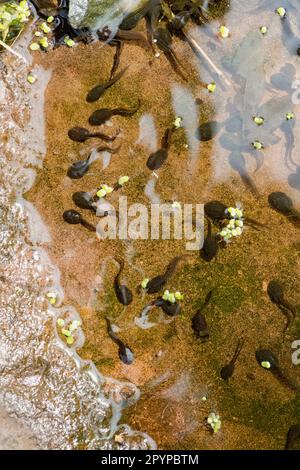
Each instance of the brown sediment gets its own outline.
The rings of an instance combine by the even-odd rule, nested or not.
[[[113,185],[121,175],[137,176],[120,190],[128,199],[128,203],[149,203],[144,193],[144,187],[151,174],[145,165],[149,154],[137,141],[139,130],[138,122],[143,113],[152,113],[159,133],[172,124],[175,118],[171,102],[170,87],[178,78],[164,57],[154,58],[150,52],[132,44],[124,45],[120,67],[131,65],[122,81],[116,83],[94,106],[85,102],[86,92],[99,80],[108,79],[113,58],[113,49],[97,42],[70,50],[62,47],[38,57],[42,65],[53,70],[53,75],[47,90],[46,103],[47,154],[34,186],[27,195],[42,215],[51,233],[52,241],[48,251],[61,272],[66,303],[74,304],[81,313],[86,341],[80,353],[83,358],[92,359],[103,374],[135,383],[141,390],[141,400],[125,411],[122,420],[135,428],[146,432],[164,449],[283,449],[287,429],[300,413],[296,395],[278,383],[274,377],[258,367],[255,358],[255,349],[275,345],[280,356],[280,365],[292,374],[297,371],[291,363],[291,341],[298,338],[282,335],[283,320],[269,299],[262,285],[278,275],[287,288],[287,296],[297,302],[300,245],[298,228],[284,225],[284,218],[268,207],[267,195],[279,187],[266,175],[260,188],[261,198],[257,200],[245,190],[242,181],[233,173],[228,182],[211,183],[212,175],[213,144],[209,142],[202,145],[192,184],[183,177],[188,160],[183,129],[175,132],[167,161],[160,170],[156,190],[164,200],[175,200],[192,203],[201,203],[216,199],[232,204],[241,201],[247,215],[270,227],[259,232],[250,229],[218,254],[217,259],[208,265],[199,258],[198,252],[193,252],[188,264],[178,270],[166,286],[171,290],[180,290],[185,296],[182,306],[183,313],[170,323],[162,323],[146,331],[135,326],[134,319],[154,297],[135,294],[133,303],[125,308],[118,303],[113,290],[113,279],[118,269],[112,257],[125,258],[124,279],[133,292],[144,276],[127,261],[125,243],[117,240],[101,241],[80,226],[70,226],[63,222],[62,212],[73,207],[72,194],[76,191],[95,191],[101,183]],[[113,128],[104,125],[104,132],[122,131],[116,142],[122,143],[120,155],[113,155],[109,167],[103,171],[100,161],[94,162],[88,173],[80,180],[71,180],[65,175],[69,165],[80,158],[79,151],[86,148],[83,158],[88,155],[91,145],[72,142],[66,134],[74,126],[87,127],[88,118],[95,109],[102,107],[131,107],[141,98],[141,109],[131,118],[113,117]],[[185,241],[146,241],[134,241],[135,256],[132,263],[151,278],[164,271],[166,264],[175,256],[185,254]],[[212,287],[215,293],[205,315],[211,332],[209,341],[202,343],[194,337],[190,321]],[[178,57],[184,52],[190,89],[205,101],[200,110],[211,116],[212,106],[205,91],[196,85],[197,76],[191,51],[179,42],[175,47]],[[128,366],[119,361],[116,346],[107,335],[105,321],[106,314],[120,327],[122,340],[134,351],[135,362]],[[225,384],[218,376],[242,331],[245,344],[232,378]],[[222,431],[213,436],[204,423],[210,411],[216,411],[222,419]],[[79,210],[88,221],[95,224],[98,220],[92,212]],[[101,277],[101,263],[107,258],[105,277]],[[150,317],[155,319],[159,313],[155,308]],[[116,195],[112,194],[107,200],[116,202]]]

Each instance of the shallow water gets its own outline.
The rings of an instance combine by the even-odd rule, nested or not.
[[[51,242],[51,236],[40,215],[31,203],[22,198],[23,191],[28,191],[34,182],[36,166],[41,166],[45,154],[44,111],[44,92],[51,75],[41,67],[35,67],[34,72],[38,78],[38,86],[33,90],[26,82],[27,67],[20,60],[5,56],[1,76],[2,99],[1,104],[1,273],[1,352],[0,401],[7,411],[29,427],[40,448],[122,448],[131,447],[146,448],[155,446],[154,442],[144,434],[132,432],[129,427],[117,427],[122,408],[136,400],[140,393],[133,384],[123,383],[102,376],[91,361],[82,361],[75,352],[84,342],[83,332],[78,333],[76,346],[71,350],[64,345],[56,331],[56,319],[60,316],[76,319],[80,317],[74,308],[63,303],[64,294],[60,284],[60,274],[42,246]],[[51,308],[45,296],[50,291],[57,294],[57,308]],[[19,443],[9,442],[9,436],[1,446],[22,447],[21,437],[16,434],[15,438]],[[1,424],[10,423],[4,414]],[[111,438],[117,431],[118,443]],[[24,438],[23,446],[31,447]],[[25,36],[23,46],[27,46]]]
[[[264,2],[260,10],[256,10],[258,1],[245,2],[220,2],[221,15],[203,27],[194,26],[188,33],[207,55],[198,59],[187,44],[176,39],[174,48],[189,77],[188,84],[179,78],[161,52],[159,58],[135,43],[126,43],[121,58],[121,67],[131,64],[126,76],[106,93],[102,101],[92,107],[85,102],[86,93],[95,83],[95,77],[106,78],[111,66],[113,49],[98,42],[34,54],[34,71],[38,78],[33,87],[26,83],[28,68],[21,60],[5,54],[1,71],[1,268],[1,357],[0,394],[1,404],[37,437],[37,445],[43,448],[112,448],[217,449],[282,449],[288,427],[300,420],[299,397],[281,384],[270,374],[257,366],[254,353],[257,348],[269,347],[277,353],[285,370],[299,383],[299,368],[291,363],[291,343],[298,338],[299,321],[283,336],[284,316],[268,299],[265,287],[270,279],[279,278],[284,284],[288,296],[296,306],[299,302],[299,230],[268,207],[267,196],[271,191],[286,191],[299,209],[299,190],[289,185],[289,176],[299,166],[297,105],[292,104],[290,87],[274,88],[274,76],[287,64],[293,64],[296,79],[300,58],[282,40],[282,23],[274,9],[282,5],[297,11],[290,19],[294,33],[298,35],[298,2]],[[132,180],[120,191],[133,203],[183,202],[200,204],[217,198],[229,205],[241,202],[246,215],[266,224],[266,228],[258,232],[248,227],[241,237],[219,251],[217,259],[209,264],[201,261],[197,250],[176,272],[166,286],[171,290],[180,290],[185,296],[180,317],[170,319],[157,309],[144,309],[155,296],[135,293],[141,279],[161,274],[172,257],[186,253],[183,240],[100,241],[80,226],[67,226],[60,215],[72,206],[71,195],[76,191],[90,191],[93,195],[101,183],[112,184],[126,173]],[[103,130],[112,134],[120,127],[120,155],[98,155],[88,173],[80,181],[71,181],[65,174],[70,163],[88,156],[92,146],[68,141],[67,132],[74,125],[85,125],[90,113],[98,107],[134,106],[139,96],[142,102],[140,111],[131,118],[115,117]],[[175,116],[181,116],[183,129],[175,130],[167,161],[154,175],[145,167],[149,154],[158,149],[164,130],[174,122]],[[211,330],[210,340],[203,344],[194,338],[190,320],[211,288],[214,298],[206,314]],[[135,295],[133,303],[125,308],[116,301],[112,285],[117,269],[113,256],[125,258],[125,268],[122,279]],[[129,367],[120,362],[115,344],[108,338],[104,318],[107,314],[111,317],[119,335],[134,350],[135,360]],[[83,322],[74,347],[69,348],[58,334],[56,324],[57,317],[76,319],[80,316]],[[225,384],[218,373],[232,355],[236,342],[242,335],[246,342],[232,379]],[[285,162],[286,145],[291,142],[280,126],[285,112],[295,112],[292,155],[295,164]],[[217,136],[204,143],[196,137],[197,125],[209,121],[219,122]],[[206,426],[206,418],[211,411],[221,414],[222,430],[214,436]],[[238,172],[228,157],[234,152],[243,153],[246,166]],[[32,33],[27,30],[14,49],[24,55]],[[215,36],[220,24],[226,24],[232,34],[226,40]],[[250,175],[260,196],[256,197],[245,183],[245,171]],[[57,293],[57,304],[51,307],[45,295],[50,292]],[[211,94],[200,84],[216,81],[217,89]],[[256,152],[250,145],[253,140],[260,140],[266,148]],[[253,115],[264,116],[265,122],[260,128],[253,123]],[[84,215],[90,222],[97,223],[96,216],[88,211]],[[260,35],[259,26],[268,25],[267,36]],[[106,199],[116,207],[118,193]]]

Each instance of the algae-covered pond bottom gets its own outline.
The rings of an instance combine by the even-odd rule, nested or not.
[[[299,307],[293,325],[283,334],[286,317],[267,295],[268,281],[278,279],[283,284],[287,298],[295,305],[299,305],[299,228],[269,207],[268,196],[273,191],[285,191],[292,199],[296,208],[300,207],[299,191],[289,185],[289,176],[300,163],[298,105],[292,101],[293,89],[281,90],[272,87],[272,77],[289,63],[298,72],[300,60],[283,46],[280,19],[272,6],[256,14],[244,12],[239,1],[231,3],[225,19],[213,21],[209,25],[215,33],[224,20],[232,35],[227,39],[211,36],[205,26],[192,33],[221,72],[222,82],[193,52],[186,42],[175,40],[174,48],[188,78],[187,83],[178,76],[162,53],[158,56],[135,42],[126,42],[122,51],[120,69],[130,65],[123,78],[107,90],[99,102],[87,103],[84,97],[91,88],[109,76],[115,48],[101,42],[79,44],[73,48],[60,47],[46,53],[34,53],[30,68],[37,76],[37,82],[31,86],[25,83],[28,68],[13,57],[3,57],[7,70],[1,70],[6,97],[0,102],[4,118],[2,144],[4,150],[1,174],[3,184],[2,304],[5,315],[2,325],[3,345],[1,352],[1,403],[40,436],[39,446],[54,448],[123,448],[196,449],[283,449],[289,426],[300,422],[300,396],[256,363],[255,350],[270,349],[279,357],[281,368],[300,385],[300,366],[292,363],[292,343],[299,339]],[[209,263],[201,259],[198,250],[186,252],[186,240],[100,240],[81,225],[68,225],[62,217],[64,211],[75,207],[71,196],[77,191],[96,192],[101,184],[113,185],[122,174],[131,177],[121,190],[108,196],[107,200],[117,208],[119,196],[126,196],[128,204],[178,201],[182,204],[202,204],[217,199],[231,206],[242,205],[245,215],[265,225],[259,230],[248,227]],[[79,144],[68,139],[68,130],[75,126],[88,127],[88,117],[98,108],[134,107],[140,99],[140,109],[131,117],[115,116],[100,130],[111,135],[120,132],[112,147],[122,144],[119,153],[109,156],[104,153],[81,179],[70,179],[66,172],[72,162],[86,158],[98,141],[92,140]],[[184,296],[180,316],[170,318],[155,309],[148,316],[154,327],[143,329],[135,321],[147,304],[157,296],[136,291],[143,279],[161,274],[172,258],[188,253],[166,286],[171,292],[180,291]],[[229,163],[228,154],[245,143],[239,139],[260,140],[269,140],[263,151],[246,153],[247,169],[255,183],[259,196],[252,193]],[[184,125],[173,133],[167,161],[154,175],[145,165],[149,154],[158,148],[164,132],[180,115]],[[296,167],[292,171],[285,162],[285,136],[275,127],[275,110],[295,113],[293,157]],[[211,289],[212,299],[205,312],[210,331],[209,340],[202,342],[196,338],[190,321]],[[121,279],[133,291],[133,302],[125,308],[118,302],[112,284],[119,268],[113,258],[125,260]],[[106,316],[117,326],[117,334],[134,351],[134,362],[128,366],[119,360],[117,347],[107,333]],[[69,347],[56,322],[58,318],[80,318],[83,323],[75,345]],[[214,121],[222,124],[220,133],[213,139],[203,143],[194,137],[199,123]],[[220,378],[220,370],[231,358],[238,342],[243,337],[245,342],[232,377],[227,383]],[[206,419],[211,412],[219,414],[222,424],[220,432],[212,433]],[[264,113],[266,130],[250,126],[254,115]],[[232,132],[227,120],[241,116],[242,128]],[[91,224],[99,221],[93,211],[79,210]],[[276,104],[266,105],[271,99],[286,97],[281,108]],[[218,85],[211,94],[202,84],[214,81]],[[49,291],[57,294],[56,305],[49,305]],[[260,35],[259,26],[268,24],[268,36]],[[26,44],[22,42],[17,50],[24,51]],[[297,31],[296,15],[292,26]],[[144,31],[143,22],[137,28]]]

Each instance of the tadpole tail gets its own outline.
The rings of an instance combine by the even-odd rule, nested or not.
[[[171,277],[174,273],[179,262],[182,258],[182,256],[177,256],[170,262],[166,268],[164,275],[165,280],[167,280],[171,278]]]
[[[203,303],[198,310],[197,313],[202,313],[203,311],[209,303],[211,299],[213,291],[213,290],[214,289],[210,290],[206,296],[204,301]]]
[[[123,40],[136,41],[136,42],[141,44],[147,49],[151,49],[151,47],[148,41],[145,36],[141,33],[134,31],[130,31],[118,29],[116,36],[116,38]]]
[[[149,304],[149,306],[152,305],[154,307],[159,307],[163,305],[164,303],[163,299],[159,298],[160,299],[156,299]]]
[[[172,51],[164,51],[164,54],[166,57],[175,73],[179,76],[185,81],[188,81],[186,76],[185,76],[181,70],[181,65],[174,52]]]
[[[82,226],[83,226],[87,229],[92,232],[96,232],[96,228],[95,226],[84,219],[81,219],[81,222],[80,222]]]
[[[210,301],[213,293],[213,289],[211,289],[206,296],[204,303],[205,307]]]
[[[266,224],[261,223],[257,221],[256,220],[249,217],[244,217],[244,219],[245,223],[252,226],[256,226],[261,228],[265,228],[266,226]]]
[[[113,142],[117,137],[118,136],[118,132],[113,136],[109,136],[100,132],[90,133],[90,137],[96,137],[101,139],[107,142]]]
[[[129,67],[129,65],[124,68],[117,74],[112,78],[107,83],[105,87],[105,89],[107,89],[109,88],[119,80],[120,80],[125,73]]]
[[[288,310],[290,311],[293,316],[294,318],[296,314],[294,306],[287,301],[285,299],[282,305]]]
[[[112,148],[108,146],[100,146],[96,148],[97,152],[102,152],[106,151],[112,154],[117,154],[119,151],[121,147],[121,143],[118,147],[114,148]]]
[[[243,348],[245,342],[243,338],[240,340],[239,340],[235,351],[232,359],[231,362],[234,363],[236,362]]]
[[[129,109],[123,108],[117,108],[111,112],[113,112],[113,115],[127,116],[131,116],[133,115],[139,110],[141,103],[140,99],[139,98],[137,106],[133,108]]]
[[[300,222],[300,214],[297,210],[293,208],[292,210],[291,208],[291,212],[289,217],[292,217],[299,222]]]
[[[298,392],[300,392],[300,386],[282,372],[282,370],[278,367],[274,368],[269,369],[271,370],[271,371],[274,375],[281,383],[289,388],[293,391]]]
[[[244,184],[251,192],[256,198],[260,198],[260,194],[254,182],[251,177],[247,174],[242,172],[239,172],[241,178]]]
[[[120,279],[120,277],[122,272],[124,268],[124,260],[120,259],[121,258],[114,257],[114,259],[119,265],[119,270],[115,278],[115,283],[116,281],[119,285]]]
[[[125,347],[124,343],[120,340],[114,332],[113,332],[110,319],[107,317],[105,317],[105,319],[107,326],[107,332],[110,337],[119,347],[120,348],[125,348]]]
[[[118,68],[120,63],[120,59],[121,55],[124,45],[121,41],[117,41],[116,44],[116,51],[114,55],[113,64],[111,70],[110,76],[110,80],[113,78]]]
[[[212,224],[210,219],[206,216],[205,217],[205,218],[207,222],[207,237],[210,237],[212,233]]]
[[[165,132],[163,136],[161,144],[162,148],[163,148],[168,150],[171,142],[171,138],[172,136],[173,130],[172,128],[168,128]]]

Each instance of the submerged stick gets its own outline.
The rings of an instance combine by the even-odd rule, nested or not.
[[[14,50],[4,42],[0,39],[0,45],[4,48],[9,52],[14,55],[20,59],[25,62],[26,65],[29,65],[27,60],[20,54]]]
[[[217,74],[225,83],[228,87],[232,84],[230,82],[220,69],[216,66],[205,52],[199,45],[197,41],[193,38],[191,37],[190,33],[187,32],[182,29],[182,31],[187,40],[191,46],[195,48],[200,55],[205,59]]]

